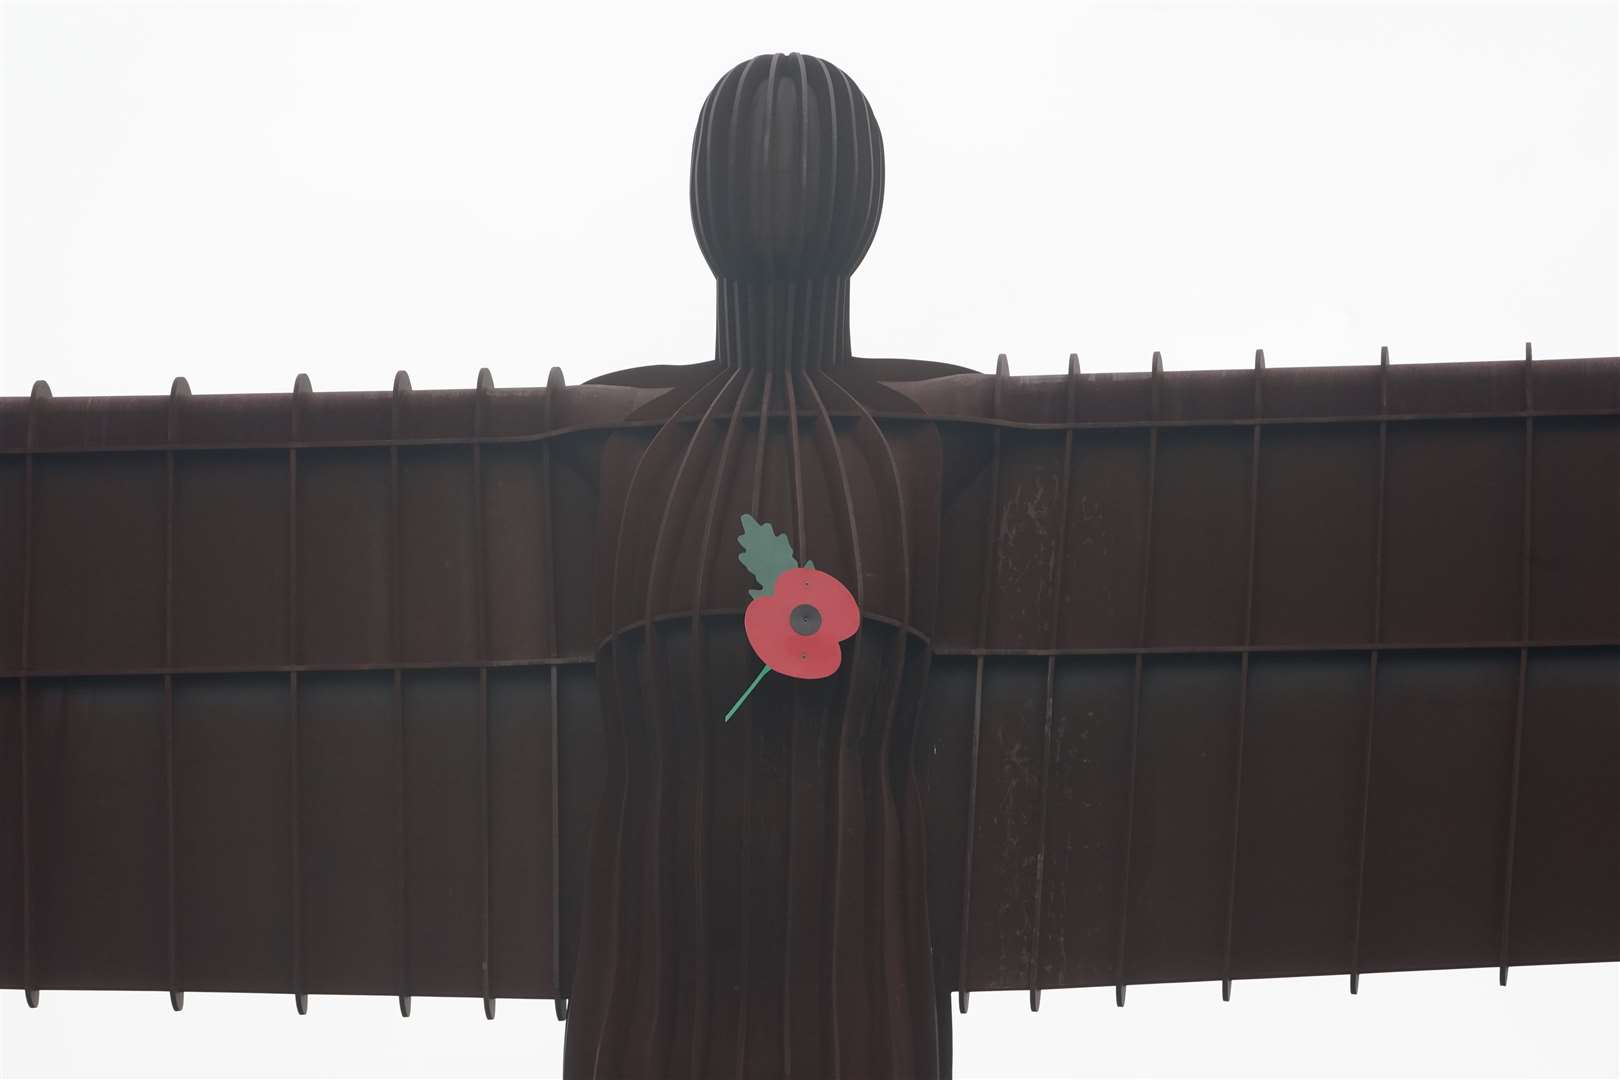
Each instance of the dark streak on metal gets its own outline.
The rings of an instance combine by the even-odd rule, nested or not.
[[[28,1008],[37,1008],[40,993],[34,959],[32,835],[29,666],[34,573],[34,459],[40,402],[51,398],[51,391],[44,379],[33,383],[27,411],[24,469],[24,521],[19,690],[20,826],[21,833],[22,885],[21,918],[23,985]]]
[[[1509,972],[1511,902],[1515,859],[1521,763],[1529,656],[1529,650],[1521,646],[1519,653],[1511,773],[1500,906],[1501,916],[1499,959],[1499,986],[1506,986]],[[1533,476],[1534,469],[1533,358],[1531,343],[1525,342],[1523,384],[1525,416],[1523,438],[1523,481],[1521,508],[1521,614],[1519,634],[1521,640],[1529,640],[1531,624],[1532,580],[1532,516],[1534,505]]]
[[[1378,475],[1375,532],[1372,645],[1369,651],[1369,692],[1364,747],[1356,878],[1351,946],[1350,993],[1359,993],[1361,920],[1365,886],[1366,844],[1370,801],[1374,729],[1377,710],[1378,673],[1382,634],[1383,569],[1387,467],[1387,423],[1380,419],[1378,442]],[[1387,346],[1380,349],[1379,403],[1381,412],[1388,407],[1389,352]]]
[[[1039,1011],[1041,999],[1041,967],[1047,822],[1049,817],[1052,728],[1054,708],[1056,652],[1058,646],[1067,539],[1074,436],[1072,430],[1065,432],[1063,465],[1060,492],[1059,529],[1053,559],[1053,591],[1048,644],[1052,652],[1048,655],[1045,682],[1045,704],[1042,739],[1042,758],[1034,898],[1033,943],[1029,980],[1030,984],[1029,998],[1031,1011]],[[1065,417],[1072,421],[1080,372],[1077,354],[1071,353],[1065,385]]]
[[[173,676],[166,673],[163,677],[163,727],[165,768],[166,843],[167,847],[169,995],[172,1009],[177,1012],[183,1008],[184,994],[180,982],[176,837],[175,735],[173,701]],[[163,647],[164,667],[173,667],[175,466],[173,449],[166,449],[164,455],[165,497],[163,516],[164,555]],[[180,403],[191,394],[186,380],[181,376],[172,383],[167,416],[167,439],[171,445],[178,440]]]
[[[390,557],[389,575],[391,657],[396,662],[392,670],[392,706],[395,735],[397,798],[397,855],[399,863],[399,898],[400,904],[398,1005],[402,1017],[410,1017],[412,1004],[410,935],[408,812],[409,803],[407,737],[404,712],[402,671],[398,664],[402,656],[403,620],[401,591],[403,540],[400,519],[400,466],[398,445],[389,446],[389,476],[388,499]],[[390,399],[390,431],[392,439],[398,440],[404,399],[411,389],[409,375],[401,369],[395,376]]]
[[[561,898],[562,894],[560,847],[560,794],[562,779],[560,765],[561,735],[557,665],[551,665],[549,671],[550,726],[550,861],[552,958],[551,973],[555,1017],[560,1022],[567,1019],[568,999],[562,976]],[[542,507],[544,536],[543,573],[548,600],[549,624],[549,652],[560,655],[562,650],[558,617],[556,534],[554,523],[553,466],[550,441],[542,444]],[[565,384],[562,370],[554,365],[548,374],[543,421],[548,430],[554,427]]]
[[[1123,1007],[1126,996],[1125,960],[1128,935],[1128,916],[1136,799],[1143,662],[1143,651],[1138,651],[1135,658],[1133,678],[1126,820],[1119,890],[1115,993],[1116,1006]],[[1139,598],[1138,647],[1145,651],[1148,638],[1149,611],[1156,491],[1159,426],[1149,426],[1149,460],[1146,514],[1142,553],[1142,582]],[[1155,422],[1159,417],[1163,366],[1160,352],[1154,351],[1151,363],[1151,416]]]
[[[481,977],[485,1019],[494,1020],[497,1002],[492,993],[492,836],[493,816],[491,782],[488,668],[489,649],[487,548],[483,506],[483,474],[481,448],[476,442],[473,448],[473,474],[474,594],[478,659],[478,718],[481,748],[479,785],[482,798],[481,843],[482,877],[481,947],[482,951]],[[493,388],[492,375],[487,367],[478,372],[474,402],[474,434],[481,437],[488,395]]]
[[[307,1014],[308,1002],[304,987],[302,927],[303,917],[303,890],[301,787],[301,760],[299,674],[296,668],[289,671],[290,762],[291,784],[292,912],[292,976],[296,1009],[301,1016]],[[304,398],[313,392],[308,375],[300,373],[295,379],[293,394],[289,404],[291,440],[288,450],[289,487],[288,580],[288,662],[297,665],[300,652],[298,589],[298,449],[301,405]]]
[[[1260,473],[1261,427],[1257,422],[1252,431],[1245,598],[1244,635],[1240,666],[1239,714],[1234,773],[1231,849],[1229,870],[1222,969],[1222,1000],[1230,1001],[1233,926],[1236,906],[1244,753],[1249,695],[1250,646],[1253,640],[1253,618]],[[1254,362],[1253,411],[1258,422],[1264,411],[1263,386],[1265,363],[1263,350],[1257,349]]]

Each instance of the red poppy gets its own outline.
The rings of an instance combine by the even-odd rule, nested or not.
[[[801,679],[820,679],[835,673],[841,662],[840,642],[854,634],[860,622],[858,606],[848,589],[832,575],[816,569],[802,567],[781,571],[770,593],[754,599],[745,610],[745,630],[752,647],[770,669]]]

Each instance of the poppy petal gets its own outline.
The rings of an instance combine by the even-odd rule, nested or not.
[[[785,635],[792,633],[789,621],[790,609],[781,598],[780,592],[754,599],[747,607],[744,614],[745,633],[756,654],[774,669],[779,654],[784,654]]]
[[[808,603],[816,607],[821,617],[820,634],[828,634],[836,641],[845,640],[857,631],[860,619],[858,606],[846,587],[836,578],[822,571],[806,568],[799,568],[782,573],[773,596],[782,596],[793,604]]]
[[[833,587],[826,590],[827,595],[820,605],[823,631],[832,635],[835,640],[843,640],[853,635],[860,627],[860,611],[854,599],[843,585],[835,579],[831,579]]]
[[[787,646],[778,656],[778,662],[771,665],[773,669],[791,677],[802,679],[820,679],[834,674],[842,662],[842,649],[836,640],[821,634],[803,636],[788,632],[797,639],[797,643],[786,642]]]
[[[840,666],[842,654],[837,639],[823,631],[805,635],[794,630],[791,624],[789,595],[779,589],[770,596],[757,599],[744,611],[745,629],[750,643],[761,660],[775,670],[794,678],[817,679],[833,674]]]

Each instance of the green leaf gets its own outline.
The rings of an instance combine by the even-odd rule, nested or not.
[[[743,514],[741,518],[743,533],[737,536],[742,549],[739,560],[759,581],[761,588],[748,590],[755,599],[772,592],[777,577],[784,571],[798,567],[790,542],[784,534],[777,534],[768,523],[762,524],[748,514]]]

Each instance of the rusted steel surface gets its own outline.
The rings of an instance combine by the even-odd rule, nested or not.
[[[0,399],[0,986],[40,989],[223,991],[396,996],[407,1015],[413,995],[552,998],[569,1023],[566,1073],[949,1073],[949,991],[1050,988],[1206,981],[1362,972],[1620,960],[1620,358],[1289,369],[1170,371],[1029,376],[849,355],[848,286],[881,204],[881,138],[848,78],[796,56],[740,67],[711,96],[694,145],[693,218],[717,282],[717,355],[709,364],[631,369],[578,386],[502,389],[483,371],[474,390],[320,393],[301,375],[292,394],[113,398]],[[853,586],[864,620],[829,681],[767,680],[729,725],[720,712],[755,670],[741,623],[747,582],[733,539],[741,511],[790,531],[802,554]],[[760,202],[759,131],[789,132],[804,164],[784,203],[804,235],[713,211]]]
[[[930,691],[936,743],[929,760],[933,818],[943,823],[978,774],[973,840],[958,825],[933,832],[934,918],[959,943],[955,853],[968,843],[997,861],[972,890],[965,983],[974,990],[1573,961],[1578,937],[1596,960],[1620,954],[1620,618],[1620,372],[1614,360],[1283,370],[1162,375],[1164,414],[1220,423],[1132,427],[1153,409],[1152,377],[1090,377],[1078,396],[1082,413],[1093,386],[1121,401],[1134,389],[1139,412],[1112,411],[1122,427],[1017,433],[1031,445],[1000,448],[1019,472],[991,477],[995,437],[976,431],[977,478],[945,509],[946,579],[978,573],[987,549],[965,525],[992,515],[1001,547],[989,611],[991,647],[981,647],[975,590],[944,590]],[[993,394],[993,378],[963,379],[963,411]],[[1046,656],[1055,662],[1052,730],[1043,733]],[[973,700],[986,699],[980,758],[973,761]],[[1060,491],[1066,437],[1075,439],[1069,488]],[[1552,848],[1527,858],[1523,844],[1530,827]],[[1056,588],[1055,565],[1066,574],[1055,616],[1044,590]],[[1371,421],[1332,423],[1331,402]],[[1252,403],[1261,423],[1224,424]],[[1544,756],[1530,780],[1528,739]]]
[[[968,939],[968,989],[1108,984],[1120,914],[1150,920],[1128,981],[1222,977],[1240,700],[1249,701],[1232,951],[1234,977],[1351,971],[1362,807],[1369,813],[1359,970],[1512,964],[1615,958],[1620,686],[1620,360],[1534,362],[1537,408],[1495,395],[1519,363],[1264,370],[1301,400],[1407,384],[1404,420],[1264,425],[1267,452],[1255,467],[1253,425],[1152,426],[1104,399],[1148,401],[1149,376],[1078,375],[1076,412],[1113,410],[1118,424],[1076,430],[1044,413],[1047,379],[1010,377],[1004,416],[1049,423],[1039,431],[960,421],[940,425],[957,491],[941,511],[941,589],[926,721],[936,929],[950,942]],[[9,986],[169,988],[169,816],[173,812],[178,989],[292,991],[294,911],[311,905],[309,992],[396,993],[402,964],[392,939],[416,890],[413,993],[481,995],[478,686],[488,678],[493,766],[493,941],[496,996],[564,995],[575,883],[602,763],[589,617],[596,460],[614,387],[488,390],[491,432],[472,435],[474,391],[404,394],[396,439],[388,394],[308,394],[300,441],[291,441],[294,395],[180,398],[171,450],[167,398],[14,400],[0,402],[0,680],[5,753],[0,980]],[[1134,665],[1144,664],[1135,854],[1155,860],[1119,911]],[[974,933],[954,927],[968,846],[993,857]],[[960,375],[898,386],[924,400],[989,396],[996,376]],[[1250,381],[1250,372],[1168,373],[1165,397],[1213,415],[1187,384]],[[303,778],[304,878],[290,882],[294,771]],[[490,544],[481,601],[474,583],[474,490]],[[1244,643],[1250,499],[1256,523],[1252,642]],[[397,671],[412,754],[400,773],[391,686]],[[293,770],[290,675],[301,675],[303,757]],[[1144,552],[1153,440],[1160,440],[1153,551]],[[1053,665],[1050,783],[1041,785],[1048,657]],[[1033,940],[1036,856],[1044,843],[1043,941]],[[547,396],[588,429],[551,436]],[[390,529],[390,458],[398,457],[399,528]],[[961,822],[978,771],[973,840]],[[404,851],[397,835],[400,781],[408,799]],[[1366,792],[1361,760],[1370,722],[1375,735]],[[980,757],[968,753],[980,693]],[[1000,482],[992,469],[996,439],[1006,439]],[[474,487],[473,450],[486,458],[482,488]],[[406,849],[416,889],[398,887]],[[490,613],[482,651],[475,614]]]

